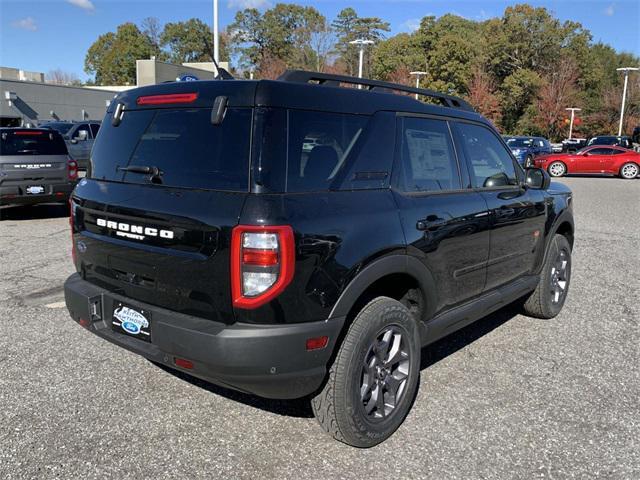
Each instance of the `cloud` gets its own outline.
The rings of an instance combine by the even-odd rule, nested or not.
[[[405,30],[412,31],[410,32],[417,31],[420,27],[420,25],[422,18],[412,18],[407,20],[401,24],[401,27]],[[434,16],[434,14],[432,13],[428,13],[423,16]]]
[[[36,31],[38,28],[35,21],[32,17],[25,17],[27,18],[20,19],[15,21],[11,24],[13,27],[29,31]]]
[[[75,6],[87,11],[91,11],[95,10],[95,7],[91,0],[67,0],[67,4],[68,3]]]
[[[240,9],[255,8],[257,9],[270,6],[269,0],[229,0],[227,4],[227,8],[235,8]]]
[[[607,16],[613,16],[615,12],[613,3],[604,10],[604,14]]]

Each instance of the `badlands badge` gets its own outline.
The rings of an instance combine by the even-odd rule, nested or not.
[[[129,335],[135,336],[147,341],[150,341],[150,332],[149,313],[142,310],[139,311],[135,309],[119,303],[114,310],[112,321],[113,329],[117,331],[123,332]]]

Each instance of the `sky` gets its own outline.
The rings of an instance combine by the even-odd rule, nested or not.
[[[82,81],[90,78],[83,70],[86,51],[99,35],[116,29],[119,24],[126,22],[139,23],[148,16],[157,17],[163,24],[196,17],[211,25],[213,16],[213,0],[0,0],[0,65],[31,71],[46,72],[57,68],[76,74]],[[421,18],[427,15],[440,16],[450,12],[476,21],[501,16],[507,6],[522,2],[486,0],[447,1],[431,0],[356,0],[348,1],[322,0],[310,1],[300,0],[292,3],[314,6],[331,21],[343,7],[351,6],[362,16],[379,16],[391,24],[392,34],[411,31],[417,27]],[[592,33],[594,42],[601,41],[620,51],[630,52],[640,56],[640,4],[638,0],[607,1],[597,0],[557,0],[553,1],[530,1],[525,3],[548,8],[561,20],[570,20],[579,22]],[[267,8],[278,0],[219,0],[220,29],[232,22],[236,12],[246,7]]]

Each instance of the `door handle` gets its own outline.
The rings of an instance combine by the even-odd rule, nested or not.
[[[416,225],[416,228],[421,231],[427,230],[433,228],[438,228],[447,225],[447,220],[443,218],[431,216],[426,218],[428,219],[419,220]]]

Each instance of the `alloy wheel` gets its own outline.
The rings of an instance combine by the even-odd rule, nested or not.
[[[565,168],[563,164],[559,162],[554,162],[549,168],[549,172],[552,176],[556,177],[561,176],[565,173]]]
[[[551,300],[554,305],[556,305],[562,301],[567,291],[569,276],[569,272],[568,268],[569,264],[569,255],[565,250],[561,250],[558,254],[552,266],[551,271],[550,287],[551,289]]]
[[[631,179],[635,178],[638,174],[638,166],[630,163],[623,166],[621,171],[621,175],[625,178],[627,179]]]
[[[410,365],[409,356],[409,349],[403,331],[396,326],[388,326],[378,334],[369,347],[364,359],[360,392],[361,404],[368,419],[372,421],[382,421],[392,414],[402,399],[405,392]]]

